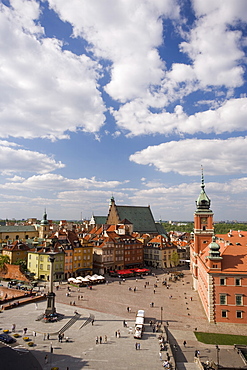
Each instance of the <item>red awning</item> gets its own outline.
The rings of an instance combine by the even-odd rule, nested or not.
[[[144,269],[146,268],[141,269],[135,268],[131,270],[136,273],[140,273],[149,272],[149,269]]]
[[[131,270],[117,270],[117,274],[120,275],[129,274],[133,274],[133,271]]]

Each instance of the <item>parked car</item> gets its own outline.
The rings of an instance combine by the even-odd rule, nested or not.
[[[1,334],[0,335],[0,341],[5,343],[10,344],[16,342],[16,339],[9,335],[7,334],[3,333]]]

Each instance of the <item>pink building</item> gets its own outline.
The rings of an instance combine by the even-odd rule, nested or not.
[[[201,192],[196,202],[196,210],[194,214],[194,241],[191,245],[190,253],[191,269],[193,280],[193,288],[197,290],[209,322],[247,323],[247,232],[237,231],[231,231],[225,235],[214,235],[213,218],[213,213],[210,207],[210,200],[206,194],[203,175],[202,176]]]

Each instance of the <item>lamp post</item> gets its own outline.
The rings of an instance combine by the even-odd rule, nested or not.
[[[55,294],[53,291],[53,287],[54,279],[53,274],[54,276],[54,266],[55,256],[57,253],[53,251],[52,251],[48,253],[49,257],[50,267],[49,286],[49,290],[47,296],[47,307],[45,311],[45,316],[48,316],[56,314],[55,301]]]
[[[217,363],[217,370],[219,367],[219,355],[220,349],[218,345],[215,346],[216,350],[216,355],[217,361],[216,359]]]
[[[163,321],[162,315],[163,311],[163,307],[162,306],[160,307],[161,313],[160,311],[161,317],[161,325],[162,323],[162,319]]]

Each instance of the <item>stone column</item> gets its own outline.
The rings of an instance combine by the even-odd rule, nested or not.
[[[54,273],[54,267],[55,255],[56,253],[51,252],[50,254],[49,252],[50,271],[50,275],[49,280],[50,278],[49,285],[49,290],[47,296],[47,307],[45,311],[45,315],[47,315],[56,314],[55,301],[55,294],[53,291],[53,285],[54,281],[53,277]]]

